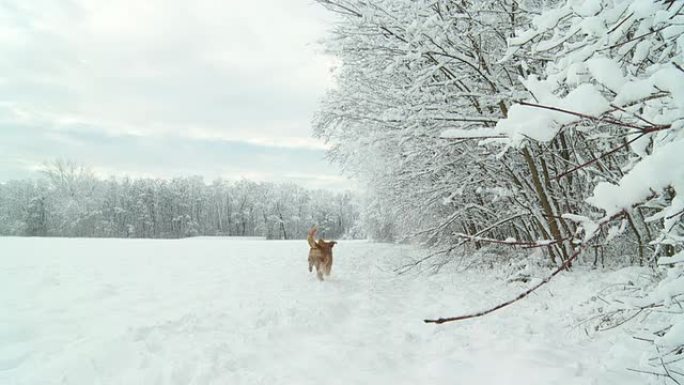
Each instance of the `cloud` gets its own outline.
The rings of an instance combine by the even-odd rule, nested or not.
[[[259,175],[268,175],[267,168],[278,171],[275,175],[296,175],[305,165],[304,159],[322,169],[326,163],[321,160],[325,145],[311,138],[310,119],[326,89],[333,85],[330,73],[331,60],[318,52],[316,41],[322,37],[326,28],[325,12],[309,0],[275,0],[255,2],[215,0],[176,1],[172,0],[64,0],[57,2],[46,0],[0,2],[0,124],[0,167],[15,171],[2,170],[4,175],[17,173],[17,158],[21,164],[43,162],[47,156],[62,153],[70,158],[109,170],[128,170],[132,172],[170,174],[188,164],[199,174],[216,174],[216,168],[201,170],[208,165],[196,159],[214,159],[249,165],[253,158],[259,159]],[[242,153],[253,150],[242,159],[223,157],[221,151]],[[225,167],[223,173],[248,172],[246,167]],[[167,161],[162,155],[171,153],[174,159]]]
[[[62,158],[78,161],[93,169],[101,177],[111,176],[152,177],[172,178],[180,176],[201,175],[209,180],[219,178],[234,180],[243,179],[252,179],[256,181],[293,182],[311,188],[350,189],[349,181],[325,161],[325,150],[308,146],[296,147],[230,140],[193,138],[176,135],[141,136],[129,135],[110,135],[106,133],[81,129],[65,130],[54,130],[37,126],[5,126],[0,144],[0,153],[22,155],[3,156],[0,162],[0,180],[18,179],[36,175],[46,161]]]

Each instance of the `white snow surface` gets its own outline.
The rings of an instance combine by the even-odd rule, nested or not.
[[[518,293],[526,284],[506,282],[494,272],[462,272],[450,264],[437,275],[418,272],[399,275],[393,269],[426,253],[410,247],[342,240],[336,247],[332,279],[320,283],[307,270],[307,246],[305,241],[270,241],[247,239],[128,240],[17,238],[0,238],[0,383],[8,385],[33,384],[513,384],[622,384],[643,384],[653,379],[624,369],[639,365],[639,345],[623,327],[599,334],[587,333],[577,324],[597,302],[585,301],[602,287],[631,279],[638,271],[563,273],[529,298],[485,318],[438,326],[423,324],[422,318],[453,315],[478,310]]]
[[[666,144],[659,148],[657,152],[645,157],[638,163],[620,180],[619,184],[613,184],[606,182],[597,183],[592,196],[586,200],[591,204],[605,211],[607,216],[611,216],[621,210],[630,210],[633,204],[646,199],[653,190],[659,190],[669,186],[675,187],[675,191],[684,191],[684,167],[682,167],[682,153],[684,153],[684,138]],[[665,212],[675,215],[674,211],[669,209]],[[676,204],[680,201],[678,197],[672,201]]]

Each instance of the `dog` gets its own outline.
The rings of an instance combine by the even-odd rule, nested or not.
[[[320,281],[324,280],[323,276],[330,276],[333,260],[332,249],[337,242],[333,241],[326,242],[320,238],[317,242],[314,238],[317,230],[314,225],[308,232],[307,240],[310,247],[308,259],[309,265],[309,272],[312,272],[314,266],[315,267],[317,276]]]

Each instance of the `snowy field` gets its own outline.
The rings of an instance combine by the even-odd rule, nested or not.
[[[307,270],[307,242],[244,239],[131,240],[0,238],[0,385],[65,384],[413,384],[566,384],[644,384],[655,379],[625,370],[638,364],[639,354],[626,329],[589,335],[577,323],[593,304],[579,305],[603,286],[626,280],[638,270],[609,273],[564,274],[524,301],[485,318],[440,326],[423,324],[422,319],[476,310],[516,293],[524,284],[496,281],[492,274],[445,271],[437,275],[395,274],[394,269],[419,252],[405,247],[345,241],[336,246],[332,280],[320,283]]]

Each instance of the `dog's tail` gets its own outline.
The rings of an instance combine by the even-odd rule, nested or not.
[[[320,248],[314,239],[315,234],[317,230],[315,226],[313,226],[308,232],[307,241],[311,249],[312,248]]]

